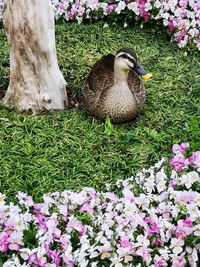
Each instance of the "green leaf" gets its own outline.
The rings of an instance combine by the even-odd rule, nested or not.
[[[187,211],[187,208],[185,206],[181,205],[178,206],[178,207],[180,211]]]
[[[111,135],[112,134],[114,129],[113,130],[113,126],[111,122],[109,117],[107,115],[105,122],[105,132],[107,135]]]

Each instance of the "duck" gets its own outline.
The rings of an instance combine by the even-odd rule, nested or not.
[[[143,68],[138,59],[136,52],[130,48],[122,48],[117,51],[115,56],[112,54],[105,55],[98,59],[87,76],[83,85],[82,93],[84,106],[91,116],[104,120],[108,117],[112,123],[121,123],[133,120],[143,108],[146,97],[145,89],[139,77],[140,75],[145,81],[152,79],[152,74]]]

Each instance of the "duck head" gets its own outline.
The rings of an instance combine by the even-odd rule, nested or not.
[[[125,72],[127,72],[130,70],[134,71],[135,72],[142,77],[142,79],[146,81],[152,79],[153,76],[152,75],[150,72],[146,71],[138,61],[137,55],[136,55],[135,51],[129,48],[123,48],[117,51],[117,55],[115,57],[115,63],[114,61],[115,68],[120,69]]]

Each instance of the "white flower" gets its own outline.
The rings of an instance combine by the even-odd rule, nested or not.
[[[176,218],[178,216],[179,210],[177,206],[172,205],[172,212],[171,210],[172,217]]]
[[[160,169],[164,162],[166,161],[164,157],[154,165],[156,169]]]
[[[154,4],[154,7],[158,8],[157,9],[161,8],[162,4],[163,3],[159,0],[156,0]]]
[[[139,6],[137,2],[132,2],[127,5],[128,9],[133,11],[136,15],[139,15],[140,14],[139,10]]]
[[[3,267],[16,267],[15,263],[11,260],[6,261],[3,265]]]
[[[162,256],[165,261],[169,260],[170,251],[168,247],[163,248],[165,249],[159,249],[159,252],[161,256]]]
[[[196,236],[200,236],[200,224],[197,225],[193,228],[194,232],[195,237]]]
[[[120,1],[118,4],[116,9],[115,10],[116,13],[118,14],[122,13],[120,12],[126,8],[126,3],[124,1]]]
[[[21,259],[27,260],[29,258],[31,250],[27,248],[23,248],[21,249],[20,250],[20,256],[23,258]]]
[[[140,247],[138,246],[144,247],[148,247],[150,245],[150,241],[148,240],[146,236],[140,235],[138,235],[136,239],[138,242],[133,245],[136,247]]]
[[[174,254],[180,254],[183,250],[184,241],[180,239],[174,238],[171,239],[171,243],[170,247],[173,251]]]
[[[164,181],[159,182],[156,186],[156,187],[159,193],[163,192],[166,188],[166,182]]]
[[[52,0],[52,2],[55,6],[56,5],[59,3],[59,0]]]
[[[113,257],[111,258],[110,259],[111,263],[110,267],[123,267],[122,262],[121,264],[122,259],[123,258],[121,258],[115,253]]]
[[[190,189],[193,184],[194,183],[200,180],[199,174],[197,172],[193,171],[191,172],[190,172],[187,174],[181,176],[180,178],[181,184],[186,186],[187,189]]]
[[[164,174],[164,170],[160,170],[162,171],[157,172],[156,176],[156,180],[157,184],[159,182],[165,182],[167,179],[167,177],[165,173]]]
[[[125,22],[123,26],[125,28],[129,25]]]
[[[85,259],[81,259],[79,262],[80,265],[78,266],[83,267],[87,267],[89,263],[89,261]]]
[[[18,257],[17,256],[13,256],[12,259],[5,262],[2,267],[30,267],[30,265],[25,263],[21,264]]]
[[[138,196],[135,200],[135,204],[136,202],[140,208],[141,207],[143,210],[147,210],[149,208],[150,202],[149,197],[148,199],[147,195],[143,194],[140,194],[139,197]]]
[[[124,212],[127,216],[130,216],[134,214],[137,210],[137,205],[136,207],[135,203],[132,202],[132,204],[128,199],[125,203]]]
[[[147,2],[145,5],[145,11],[148,11],[152,9],[152,6],[150,2]]]
[[[174,12],[176,7],[177,7],[178,1],[179,0],[171,0],[173,1],[169,1],[169,8],[170,8],[172,12]]]
[[[191,266],[197,266],[196,263],[197,263],[199,258],[198,257],[198,253],[196,248],[193,248],[192,255],[191,256],[192,264],[190,263]]]
[[[191,171],[193,172],[189,172],[188,175],[187,173],[188,179],[192,180],[193,184],[194,183],[198,181],[200,181],[200,177],[198,173],[195,171]]]
[[[155,182],[151,180],[148,179],[144,184],[144,186],[146,190],[148,193],[152,193],[153,189],[154,191],[155,186]]]
[[[200,217],[200,212],[198,208],[195,204],[191,204],[186,206],[187,210],[187,214],[188,213],[191,220],[194,221],[198,218]]]

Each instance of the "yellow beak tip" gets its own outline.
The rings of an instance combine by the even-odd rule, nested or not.
[[[147,74],[142,76],[142,79],[145,81],[147,81],[153,78],[153,75],[151,73],[147,73]]]

